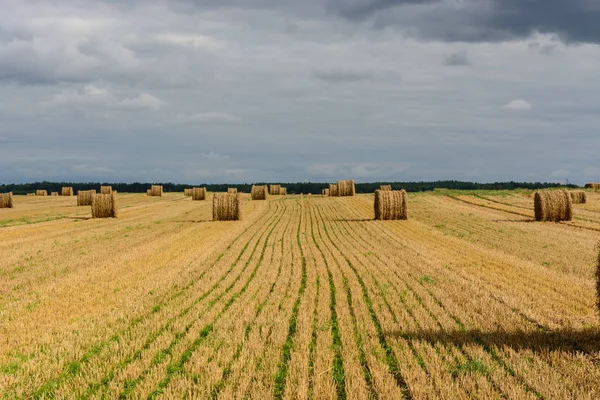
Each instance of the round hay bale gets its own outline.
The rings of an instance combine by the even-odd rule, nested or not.
[[[587,200],[586,193],[586,192],[582,190],[580,191],[570,191],[569,193],[571,197],[573,205],[574,204],[585,204]]]
[[[337,184],[329,184],[329,196],[334,197],[338,196],[338,188]]]
[[[191,198],[192,194],[193,189],[191,188],[184,188],[184,195]]]
[[[61,194],[63,196],[73,196],[74,192],[72,187],[62,187]]]
[[[339,180],[337,183],[338,192],[338,196],[354,196],[355,194],[355,185],[354,180]]]
[[[287,188],[285,187],[280,187],[280,195],[287,195]]]
[[[380,189],[378,190],[387,191],[391,191],[392,189],[391,185],[380,185]]]
[[[92,218],[117,218],[118,214],[118,209],[117,192],[112,190],[110,194],[97,194],[92,197],[92,202],[91,206],[92,212]]]
[[[202,188],[193,188],[192,191],[192,200],[205,200],[206,198],[206,188],[204,187]]]
[[[57,197],[59,196],[58,192],[51,192],[51,195],[49,196],[53,197]]]
[[[100,193],[101,194],[111,194],[112,192],[112,186],[101,186]]]
[[[569,221],[573,220],[572,202],[570,194],[566,191],[561,190],[552,191],[536,192],[534,198],[534,203],[535,221],[551,221],[555,222],[564,221]]]
[[[0,194],[0,208],[14,208],[13,195],[12,191],[8,193],[4,193]]]
[[[36,190],[36,196],[47,196],[47,190]]]
[[[254,200],[266,200],[268,195],[268,187],[265,185],[253,185],[251,189],[251,199]]]
[[[147,190],[147,194],[148,196],[157,197],[161,197],[163,193],[163,186],[161,185],[152,185],[150,189]]]
[[[233,194],[238,193],[238,189],[236,188],[228,188],[227,193]]]
[[[596,183],[590,182],[585,184],[584,188],[589,189],[600,189],[600,183]]]
[[[242,195],[235,193],[215,193],[213,200],[213,221],[225,221],[242,220]]]
[[[96,190],[89,190],[85,191],[83,190],[79,190],[77,194],[77,206],[91,206],[93,197],[96,195]]]
[[[375,220],[407,220],[407,195],[405,190],[396,191],[376,190],[375,192],[374,207]]]
[[[269,194],[272,195],[280,195],[281,187],[280,185],[271,184],[269,190]]]

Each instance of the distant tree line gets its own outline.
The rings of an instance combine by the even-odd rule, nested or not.
[[[64,182],[50,182],[45,181],[23,184],[0,184],[0,193],[9,192],[16,194],[24,194],[34,192],[39,189],[44,189],[50,192],[60,192],[62,187],[73,187],[74,191],[95,189],[99,190],[101,186],[109,185],[119,192],[134,193],[144,193],[153,184],[163,185],[164,192],[183,192],[184,188],[201,187],[206,187],[208,191],[219,192],[227,191],[228,187],[235,187],[241,192],[250,193],[252,184],[199,184],[195,185],[166,183],[108,183],[92,182],[86,183]],[[372,193],[382,185],[391,185],[394,190],[404,189],[409,192],[416,192],[431,191],[435,188],[461,190],[486,190],[539,189],[561,187],[577,188],[579,186],[573,184],[565,185],[557,183],[527,182],[512,182],[478,183],[451,180],[453,181],[411,182],[386,182],[356,183],[356,193]],[[271,182],[287,187],[288,194],[296,194],[305,193],[320,194],[322,189],[330,187],[328,183],[314,182],[299,182],[295,183]],[[269,183],[260,182],[255,184],[262,185]]]

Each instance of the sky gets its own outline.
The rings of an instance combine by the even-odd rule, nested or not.
[[[0,0],[0,183],[20,183],[44,180],[132,182],[233,183],[355,180],[359,182],[440,180],[585,182],[600,181],[600,2],[596,0],[187,0],[156,1],[130,0]]]

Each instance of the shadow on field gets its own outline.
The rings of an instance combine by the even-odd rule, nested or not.
[[[171,222],[184,223],[201,223],[212,222],[211,218],[206,220],[176,220]]]
[[[579,331],[567,329],[563,330],[526,332],[522,331],[483,331],[479,330],[455,331],[424,330],[415,332],[389,331],[384,334],[389,337],[425,341],[433,345],[437,343],[460,346],[473,344],[502,347],[510,347],[516,351],[523,350],[530,350],[534,352],[554,351],[575,352],[582,352],[596,356],[600,348],[600,328],[596,327]]]
[[[336,219],[331,219],[331,221],[336,222],[359,222],[372,221],[375,219],[371,218],[352,218],[346,219],[342,218],[338,218]]]
[[[528,219],[526,220],[522,219],[518,220],[519,219],[496,219],[494,220],[490,220],[493,222],[503,222],[522,223],[532,223],[536,222],[535,219]]]
[[[73,216],[69,217],[63,217],[66,219],[83,220],[89,220],[93,218],[91,217],[82,217]]]

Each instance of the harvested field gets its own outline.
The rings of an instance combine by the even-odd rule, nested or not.
[[[50,194],[51,197],[55,197],[59,196],[59,193],[57,192],[51,192],[51,196]]]
[[[449,192],[409,193],[410,220],[373,221],[374,194],[330,198],[289,195],[244,203],[244,219],[238,222],[212,222],[211,202],[189,202],[182,193],[166,193],[150,203],[144,194],[119,194],[119,219],[90,219],[90,208],[75,207],[71,198],[44,199],[14,195],[15,208],[0,211],[0,272],[3,284],[0,293],[0,393],[6,398],[381,398],[460,398],[600,398],[600,328],[596,300],[600,219],[600,193],[588,191],[586,204],[573,204],[573,222],[534,223],[534,200],[524,192]]]

